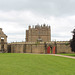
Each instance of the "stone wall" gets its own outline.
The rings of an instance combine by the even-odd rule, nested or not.
[[[34,43],[12,43],[11,46],[11,53],[45,53],[45,51],[44,44],[40,44],[38,45]]]
[[[73,53],[71,50],[70,45],[58,44],[57,45],[57,53]]]
[[[52,46],[52,51],[54,46],[56,47],[56,53],[73,53],[71,50],[70,45],[68,43],[70,42],[56,42],[56,45],[55,42],[46,42],[47,46],[47,48],[45,48],[45,46],[44,42],[37,43],[33,42],[14,42],[16,43],[12,43],[10,44],[11,52],[12,53],[38,53],[45,54],[47,50],[48,46],[52,45],[50,46]],[[10,51],[9,50],[9,52],[10,52]]]

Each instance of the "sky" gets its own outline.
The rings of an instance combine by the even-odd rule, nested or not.
[[[8,42],[20,42],[25,41],[26,34],[26,30],[27,30],[29,25],[33,26],[34,24],[34,26],[38,24],[41,25],[41,24],[45,24],[51,26],[51,40],[53,41],[57,40],[55,41],[70,41],[68,40],[72,39],[72,35],[74,35],[70,32],[75,28],[75,0],[0,0],[0,28],[2,28],[4,32],[8,37]]]

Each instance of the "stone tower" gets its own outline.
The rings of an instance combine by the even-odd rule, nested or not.
[[[39,26],[41,25],[36,25],[36,26],[31,28],[31,27],[30,25],[28,30],[26,30],[26,42],[38,42],[36,41],[43,42],[50,42],[51,40],[51,31],[50,26],[46,26],[44,23],[43,25]]]
[[[7,37],[2,30],[2,28],[0,28],[0,53],[7,52]]]

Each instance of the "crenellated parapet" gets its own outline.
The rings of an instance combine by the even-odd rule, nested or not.
[[[50,26],[46,25],[47,24],[39,25],[40,24],[37,25],[33,26],[35,25],[31,26],[33,27],[29,26],[29,30],[34,29],[50,29]]]

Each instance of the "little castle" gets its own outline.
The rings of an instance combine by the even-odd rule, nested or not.
[[[35,25],[35,27],[33,27],[29,26],[28,30],[26,30],[26,39],[25,37],[26,41],[24,42],[19,42],[7,43],[7,37],[4,33],[0,27],[0,53],[39,53],[44,54],[48,54],[52,53],[50,54],[63,53],[73,53],[71,50],[70,46],[69,41],[51,41],[51,27],[47,25],[43,24],[44,25],[39,26],[41,25]]]
[[[36,25],[34,29],[34,26],[32,29],[30,25],[29,27],[29,30],[26,30],[26,42],[38,42],[36,41],[43,42],[50,42],[51,40],[51,31],[50,26],[46,26],[45,24],[42,26],[43,25],[39,26],[41,25]]]

